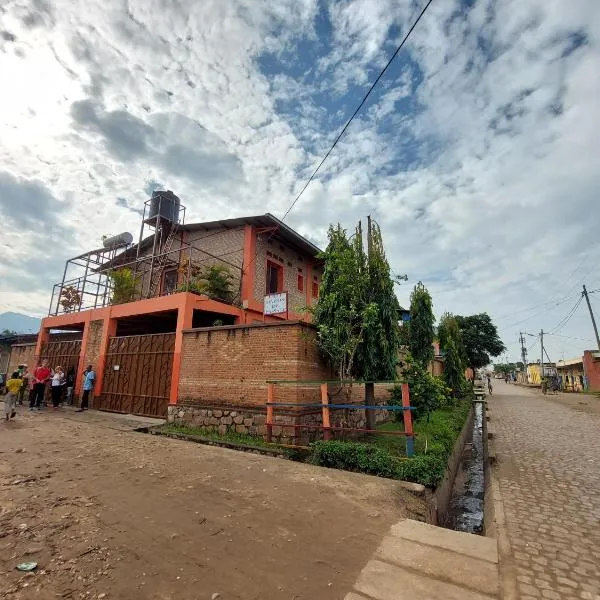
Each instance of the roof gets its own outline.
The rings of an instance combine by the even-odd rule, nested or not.
[[[557,368],[563,368],[580,364],[582,365],[583,363],[583,359],[581,356],[580,358],[561,360],[557,362]]]
[[[316,257],[322,250],[270,213],[266,214],[204,222],[180,224],[180,230],[187,231],[208,231],[216,229],[237,229],[246,225],[252,225],[256,227],[271,230],[274,238],[279,240],[301,253]],[[133,244],[124,252],[116,256],[113,262],[118,263],[119,259],[126,257],[137,251],[138,244]],[[142,250],[146,249],[152,244],[153,236],[143,239],[140,245]],[[103,268],[114,263],[109,261]]]
[[[0,344],[14,344],[29,343],[33,342],[37,340],[38,334],[36,333],[18,333],[16,334],[0,335]]]

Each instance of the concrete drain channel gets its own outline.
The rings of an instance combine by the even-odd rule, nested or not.
[[[445,526],[450,529],[475,534],[483,534],[484,528],[485,461],[485,402],[475,402],[472,432],[470,442],[465,447],[459,469],[454,483],[452,496],[449,506]]]

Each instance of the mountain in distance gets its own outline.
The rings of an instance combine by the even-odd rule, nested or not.
[[[41,319],[20,313],[10,312],[0,313],[0,332],[6,329],[7,330],[14,331],[18,333],[37,333],[40,328]]]

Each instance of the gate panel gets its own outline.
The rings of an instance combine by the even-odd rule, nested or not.
[[[79,340],[71,340],[67,341],[63,341],[47,342],[42,345],[40,358],[48,360],[49,366],[53,371],[56,366],[62,366],[65,375],[68,375],[70,370],[73,369],[75,382],[80,377],[79,368],[79,362],[82,342]],[[45,391],[45,401],[49,404],[51,396],[51,386],[47,385]],[[30,366],[30,370],[32,373],[36,366]]]
[[[175,333],[116,337],[110,338],[104,372],[102,396],[94,399],[93,406],[98,409],[154,417],[166,417],[170,394],[175,337]]]

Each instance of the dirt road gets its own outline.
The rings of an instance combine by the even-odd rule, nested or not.
[[[342,599],[389,526],[404,516],[423,519],[422,502],[392,481],[309,466],[278,459],[188,443],[133,432],[131,424],[118,417],[96,413],[20,413],[14,423],[0,425],[0,598],[35,600],[65,598],[180,600],[232,599]],[[35,572],[27,575],[16,570],[17,563],[35,560],[39,566]]]

